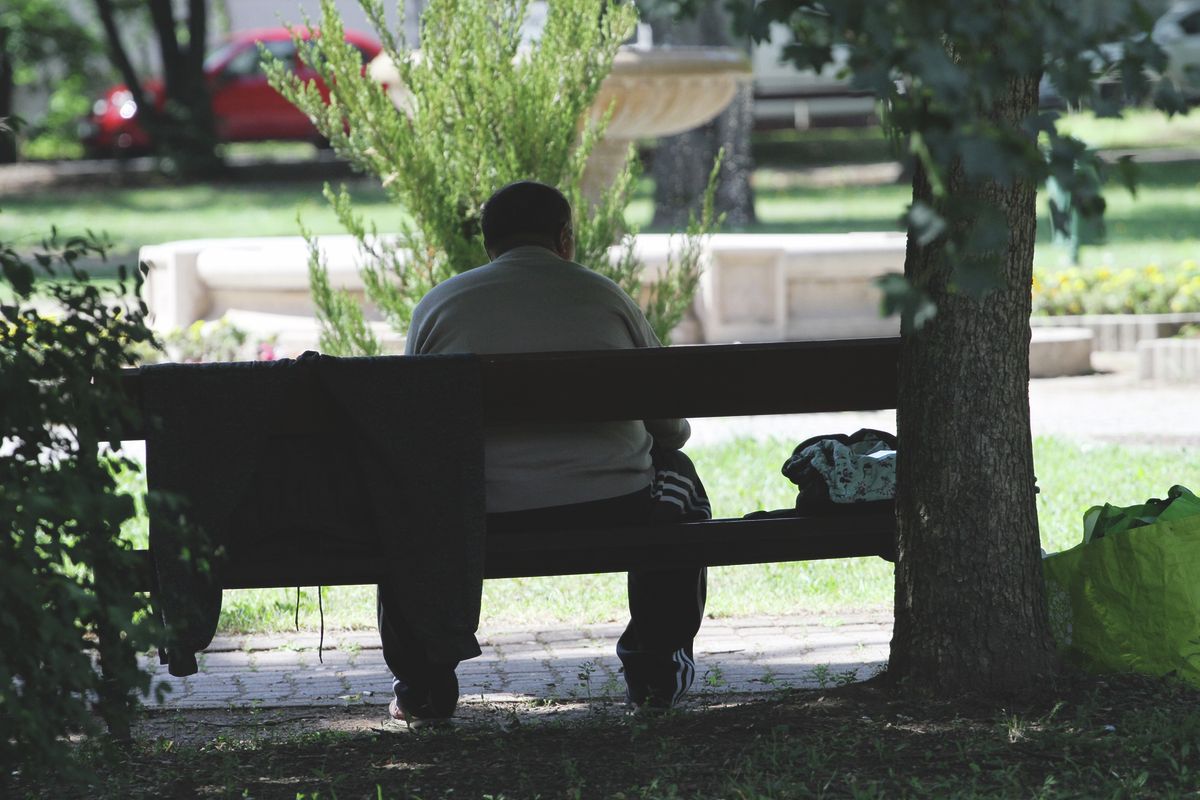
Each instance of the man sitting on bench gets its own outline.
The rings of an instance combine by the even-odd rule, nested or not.
[[[407,342],[407,354],[493,353],[640,348],[662,346],[636,303],[612,281],[572,261],[575,253],[571,206],[559,190],[524,180],[501,188],[484,204],[481,227],[490,262],[438,284],[415,306]],[[504,535],[505,531],[601,527],[650,521],[656,505],[652,490],[655,473],[650,448],[676,450],[686,442],[691,430],[685,419],[521,426],[489,430],[485,443],[486,497],[489,535]],[[630,572],[627,580],[631,620],[616,646],[627,684],[627,699],[635,708],[669,709],[694,681],[693,641],[702,620],[706,589],[704,569]],[[433,663],[399,613],[391,613],[388,586],[379,586],[379,624],[385,660],[395,679],[390,714],[414,727],[451,717],[458,701],[457,663]]]

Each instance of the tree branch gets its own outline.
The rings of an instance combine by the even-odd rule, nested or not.
[[[122,42],[115,22],[113,6],[111,0],[94,0],[98,16],[104,29],[111,58],[121,75],[138,108],[152,115],[155,110],[146,102],[141,82],[138,78]]]
[[[188,27],[189,37],[187,66],[189,74],[202,81],[203,63],[205,57],[207,30],[207,0],[190,0],[189,7]]]
[[[160,45],[163,63],[167,97],[177,97],[181,78],[187,74],[181,55],[176,30],[176,23],[170,0],[151,0],[148,4],[152,20]]]

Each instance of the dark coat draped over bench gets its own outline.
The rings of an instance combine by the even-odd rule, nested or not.
[[[207,499],[197,518],[225,550],[196,601],[206,621],[181,649],[201,649],[211,638],[220,589],[376,583],[398,571],[431,569],[452,593],[479,577],[494,578],[773,562],[861,556],[894,557],[895,522],[892,514],[744,519],[634,526],[602,530],[531,532],[482,539],[482,552],[459,536],[456,554],[434,548],[425,564],[411,565],[387,542],[392,533],[362,530],[395,513],[397,529],[442,540],[446,526],[475,526],[483,521],[482,430],[491,425],[879,410],[896,407],[898,338],[778,343],[691,346],[660,349],[467,356],[424,356],[365,359],[314,359],[274,365],[178,365],[129,371],[125,379],[130,401],[143,409],[143,430],[120,431],[117,439],[147,439],[149,487]],[[248,493],[268,491],[272,475],[297,481],[297,460],[314,458],[328,463],[301,485],[332,487],[350,500],[344,514],[322,517],[320,524],[262,523],[263,513],[237,516]],[[138,588],[186,617],[176,590],[187,584],[162,565],[171,552],[169,516],[151,509],[151,542]],[[478,609],[476,598],[450,614],[456,626],[467,625]],[[288,451],[297,436],[318,441],[317,450]],[[213,471],[224,472],[219,488],[213,489]],[[195,670],[183,655],[179,671]]]

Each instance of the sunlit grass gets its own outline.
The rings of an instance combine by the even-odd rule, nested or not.
[[[1149,109],[1127,109],[1120,118],[1098,118],[1090,112],[1064,114],[1059,121],[1059,129],[1082,140],[1094,149],[1140,149],[1145,148],[1200,147],[1200,114],[1194,113],[1169,117],[1160,112]]]
[[[53,224],[68,234],[89,230],[106,233],[113,243],[114,260],[130,264],[142,245],[192,238],[298,235],[297,215],[317,234],[339,234],[344,232],[321,195],[321,180],[265,184],[229,182],[173,186],[74,188],[0,198],[0,239],[31,250]],[[758,223],[745,229],[749,232],[833,233],[876,230],[899,230],[899,220],[912,196],[907,181],[844,186],[814,186],[779,178],[813,166],[848,165],[889,160],[890,149],[879,128],[765,133],[755,138],[755,151],[761,171],[756,200]],[[1138,266],[1154,262],[1166,267],[1200,255],[1195,220],[1200,218],[1200,162],[1143,165],[1136,199],[1114,181],[1106,188],[1108,237],[1106,244],[1083,247],[1083,265]],[[1200,147],[1200,113],[1171,120],[1150,111],[1132,110],[1123,121],[1096,119],[1088,115],[1066,115],[1062,125],[1098,147]],[[359,211],[383,231],[394,230],[406,215],[387,198],[375,179],[362,178],[349,181]],[[1052,243],[1045,194],[1040,199],[1036,263],[1045,269],[1066,265],[1066,249]],[[653,184],[649,178],[642,179],[625,215],[629,221],[649,231],[653,212]]]
[[[1082,540],[1082,515],[1090,506],[1108,502],[1125,506],[1163,495],[1176,482],[1200,491],[1200,452],[1196,448],[1117,446],[1043,437],[1035,440],[1035,466],[1040,492],[1037,500],[1043,547],[1049,552],[1070,548]],[[713,617],[821,612],[841,613],[860,608],[885,607],[892,602],[893,566],[877,557],[715,568],[711,570],[708,612]],[[482,604],[482,627],[492,629],[527,625],[584,624],[627,619],[624,574],[485,580]],[[778,471],[796,443],[779,439],[739,439],[689,449],[718,516],[732,517],[759,510],[794,506],[795,489]],[[227,633],[288,631],[295,625],[296,588],[225,591],[220,629]],[[325,587],[323,605],[326,629],[374,629],[375,624],[374,586]],[[314,631],[320,621],[315,587],[300,590],[299,626]],[[144,547],[145,518],[132,523],[126,535]],[[126,483],[131,492],[140,490],[140,478]]]

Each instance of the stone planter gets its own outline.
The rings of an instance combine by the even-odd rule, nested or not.
[[[1052,328],[1036,328],[1031,331],[1029,362],[1031,378],[1048,378],[1092,374],[1091,356],[1095,337],[1091,330],[1083,328],[1056,327]]]
[[[1200,323],[1200,313],[1187,313],[1153,314],[1111,314],[1089,315],[1037,316],[1031,318],[1031,327],[1038,328],[1072,327],[1092,330],[1095,336],[1094,350],[1099,351],[1133,352],[1138,350],[1140,342],[1174,336],[1186,323]]]
[[[709,239],[702,255],[704,270],[693,310],[671,336],[675,344],[779,341],[894,336],[900,331],[897,317],[879,317],[880,293],[873,280],[880,275],[903,270],[905,235],[865,232],[846,234],[718,234]],[[180,241],[142,248],[139,259],[151,268],[143,291],[156,329],[164,331],[185,327],[198,319],[225,318],[251,333],[277,336],[280,355],[293,355],[316,346],[318,332],[308,283],[308,249],[300,236]],[[1054,317],[1055,325],[1033,328],[1030,349],[1030,374],[1037,378],[1090,373],[1094,329],[1064,326]],[[332,285],[362,298],[363,289],[357,266],[361,255],[352,236],[321,236],[319,241]],[[637,254],[645,264],[644,284],[652,284],[667,265],[668,255],[680,242],[665,234],[643,234],[636,239]],[[402,352],[404,342],[367,306],[367,317],[387,352]]]
[[[1200,381],[1200,338],[1171,338],[1139,342],[1137,349],[1138,374],[1140,379],[1180,382]]]
[[[693,315],[673,336],[676,343],[763,341],[888,336],[898,333],[898,319],[879,317],[880,292],[872,282],[878,275],[903,270],[904,234],[856,233],[852,234],[717,234],[709,240],[702,256],[705,267]],[[154,328],[165,331],[185,327],[195,320],[225,317],[254,332],[285,334],[286,351],[312,346],[314,307],[309,293],[306,243],[299,237],[265,237],[261,238],[194,240],[143,247],[139,259],[151,267],[144,290]],[[351,236],[320,236],[320,245],[332,285],[361,296],[363,289],[356,265],[361,257]],[[637,238],[637,253],[645,264],[644,283],[652,284],[667,265],[668,254],[681,243],[664,234],[643,234]],[[367,319],[380,319],[371,308]]]

